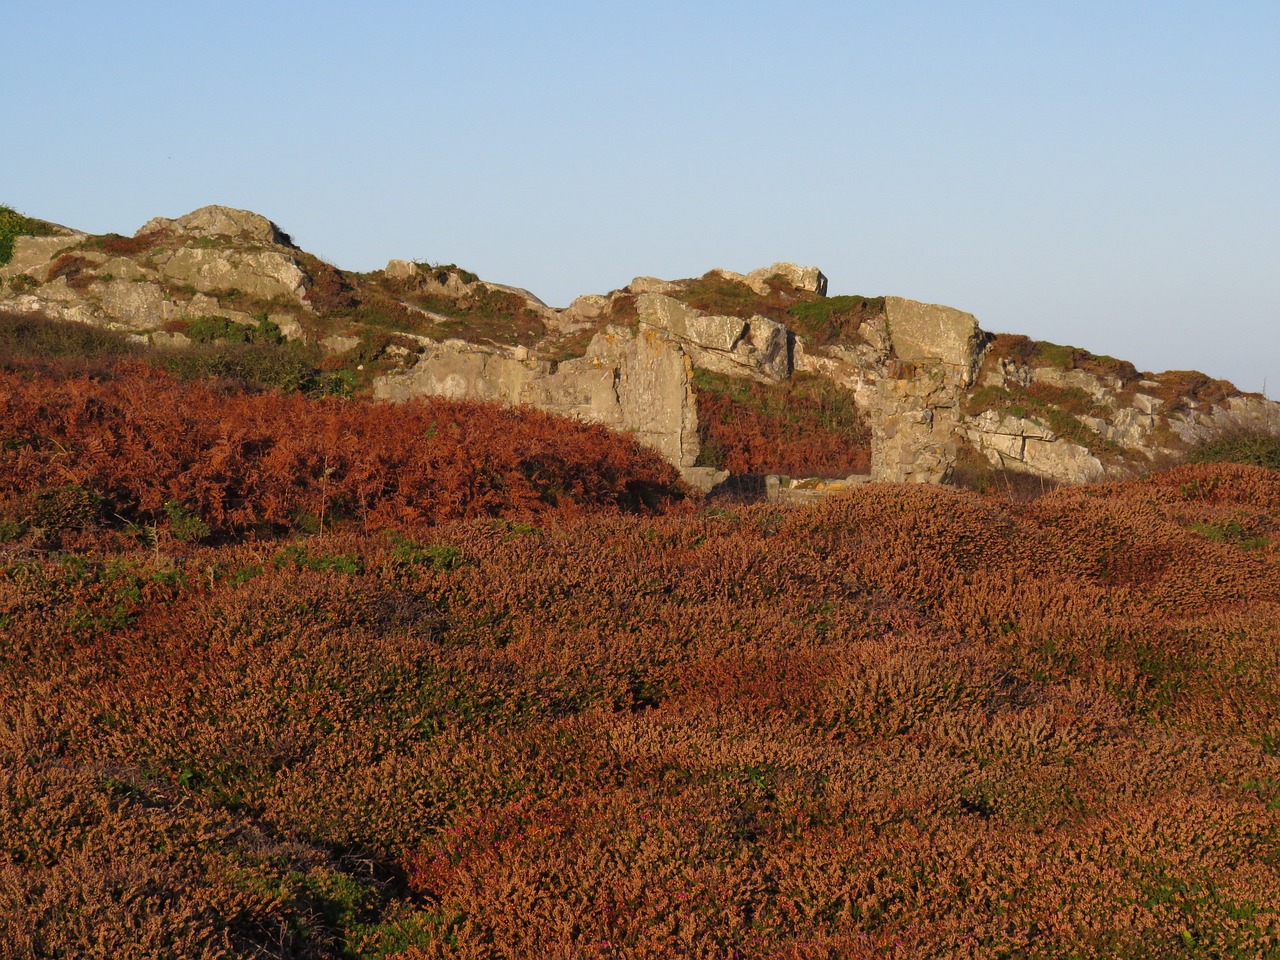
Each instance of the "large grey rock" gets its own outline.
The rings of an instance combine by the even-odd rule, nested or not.
[[[633,278],[628,285],[629,291],[633,294],[655,293],[660,294],[670,294],[679,291],[679,284],[673,282],[665,281],[655,277],[642,276]]]
[[[158,231],[165,231],[181,236],[204,237],[227,237],[292,247],[292,242],[273,222],[261,215],[246,210],[211,204],[174,219],[159,217],[151,219],[137,231],[135,237]]]
[[[293,257],[279,250],[259,249],[181,247],[153,258],[160,275],[181,284],[189,284],[198,291],[217,294],[234,288],[253,297],[265,300],[281,297],[301,299],[311,281]]]
[[[375,383],[375,395],[397,401],[421,395],[493,401],[511,405],[530,405],[553,413],[602,424],[630,434],[680,468],[692,467],[698,455],[697,418],[690,359],[677,342],[655,330],[628,331],[612,329],[596,334],[583,357],[555,364],[527,358],[527,350],[477,345],[455,340],[437,342],[419,338],[425,350],[411,369],[379,378]]]
[[[1084,446],[1061,438],[1050,428],[1031,420],[990,411],[965,420],[961,428],[970,444],[985,456],[995,466],[1069,483],[1086,483],[1104,479],[1107,471],[1102,462]]]
[[[1030,382],[1047,384],[1060,389],[1078,390],[1086,394],[1097,403],[1113,405],[1115,394],[1123,389],[1124,383],[1117,378],[1101,376],[1082,369],[1070,369],[1066,370],[1051,366],[1033,368],[1030,372]]]
[[[975,318],[970,314],[947,306],[922,303],[898,297],[885,297],[885,314],[894,352],[901,360],[917,362],[937,361],[954,368],[952,375],[964,386],[972,383],[981,354],[983,338]]]
[[[1241,431],[1268,433],[1280,436],[1280,402],[1253,395],[1241,395],[1228,398],[1219,405],[1203,409],[1186,409],[1170,415],[1167,422],[1174,433],[1185,443],[1193,445],[1226,433]]]
[[[828,285],[827,278],[818,267],[805,267],[789,262],[777,262],[768,267],[759,268],[748,273],[745,278],[747,283],[759,293],[763,293],[768,289],[766,281],[772,276],[780,276],[798,289],[816,293],[820,296],[826,296]]]
[[[942,483],[950,476],[957,454],[958,392],[954,383],[934,369],[899,377],[887,376],[877,382],[870,415],[872,431],[871,480],[887,482]]]
[[[892,358],[883,365],[883,377],[876,381],[871,406],[873,479],[898,482],[943,483],[951,474],[957,454],[961,419],[960,404],[965,392],[975,378],[985,340],[973,316],[953,308],[887,296],[884,317]]]
[[[594,321],[604,316],[611,304],[610,297],[590,294],[577,297],[561,313],[565,318],[579,322]]]
[[[156,283],[121,279],[112,281],[102,286],[100,303],[104,313],[110,321],[136,330],[155,330],[174,316],[177,311],[163,287]]]
[[[408,279],[414,276],[418,273],[418,265],[412,262],[399,259],[390,259],[384,270],[384,274],[387,278],[394,279]]]
[[[326,351],[333,354],[342,354],[351,351],[360,345],[359,337],[346,337],[336,334],[320,339],[320,346]]]
[[[766,267],[757,268],[744,275],[736,272],[720,269],[714,271],[727,279],[734,280],[745,284],[758,294],[763,295],[770,293],[769,279],[777,276],[798,289],[816,293],[820,296],[826,296],[828,282],[826,276],[816,267],[803,267],[791,262],[778,262]]]
[[[641,325],[660,330],[683,343],[696,365],[715,372],[767,381],[782,380],[791,374],[790,336],[783,325],[758,315],[747,319],[706,314],[676,299],[660,294],[640,294],[635,301]]]
[[[41,314],[54,319],[96,325],[100,325],[103,319],[99,310],[79,296],[58,296],[57,293],[70,293],[64,286],[59,290],[48,290],[47,285],[35,293],[19,295],[0,301],[0,307],[20,314],[27,313]]]

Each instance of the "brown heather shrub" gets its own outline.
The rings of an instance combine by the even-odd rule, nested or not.
[[[762,384],[697,370],[695,376],[701,454],[699,462],[738,474],[780,474],[790,476],[842,477],[870,471],[870,428],[865,416],[857,409],[852,393],[821,378],[797,376],[783,384]]]
[[[369,530],[407,528],[465,516],[523,516],[587,506],[656,507],[672,500],[677,477],[671,468],[635,442],[598,427],[571,423],[533,411],[502,409],[481,404],[432,400],[395,406],[359,400],[315,399],[300,395],[216,393],[207,386],[177,383],[160,371],[139,364],[119,367],[113,380],[98,381],[82,378],[63,381],[0,372],[0,501],[33,490],[74,485],[103,500],[102,516],[140,524],[162,524],[181,540],[180,520],[197,520],[214,537],[350,522]]]
[[[1028,504],[998,503],[963,491],[877,484],[807,507],[760,506],[643,516],[607,511],[405,524],[394,539],[350,527],[294,541],[65,553],[10,549],[0,578],[0,939],[14,956],[947,958],[1280,957],[1280,553],[1280,475],[1260,468],[1202,464],[1123,483],[1059,490]],[[75,422],[105,422],[107,405],[64,403]]]

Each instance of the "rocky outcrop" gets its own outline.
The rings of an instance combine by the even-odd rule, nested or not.
[[[0,267],[0,278],[11,278],[21,275],[25,275],[37,280],[43,280],[50,264],[61,253],[79,245],[89,238],[86,234],[73,233],[67,235],[34,237],[30,236],[19,236],[14,239],[13,252],[9,263]]]
[[[796,289],[814,293],[826,297],[828,286],[828,278],[816,267],[805,267],[789,262],[777,262],[768,267],[759,268],[744,275],[725,270],[714,271],[726,278],[739,281],[744,283],[758,294],[764,295],[768,292],[770,279],[778,278]]]
[[[1087,483],[1103,479],[1106,473],[1103,463],[1084,446],[1062,439],[1052,430],[1032,420],[987,411],[962,423],[961,430],[966,439],[996,467],[1019,471],[1066,483]]]
[[[394,401],[422,395],[493,401],[513,405],[529,405],[557,414],[602,424],[630,434],[687,472],[690,479],[702,479],[694,465],[698,455],[697,417],[690,357],[675,340],[654,329],[627,330],[611,328],[596,334],[583,357],[555,363],[531,358],[527,349],[479,345],[457,340],[439,342],[422,339],[424,351],[413,368],[377,380],[374,394]]]
[[[198,238],[213,238],[218,237],[283,246],[293,248],[292,240],[267,218],[253,212],[219,205],[208,205],[176,219],[160,217],[154,218],[142,226],[134,236],[141,236],[163,232],[178,236]]]
[[[308,338],[333,354],[376,358],[376,394],[393,399],[434,395],[528,405],[631,433],[705,487],[716,481],[715,471],[695,467],[699,452],[693,369],[769,385],[800,374],[825,378],[849,390],[871,427],[871,478],[899,482],[945,483],[961,457],[1070,484],[1123,475],[1179,458],[1190,445],[1234,428],[1280,431],[1280,405],[1194,373],[1140,374],[1129,364],[1079,350],[983,333],[974,316],[954,308],[893,297],[824,302],[828,279],[816,268],[780,262],[743,274],[718,269],[691,281],[638,277],[620,291],[579,297],[563,310],[553,310],[527,290],[485,282],[461,268],[395,260],[374,274],[344,274],[304,253],[271,220],[249,211],[211,205],[177,218],[153,218],[131,238],[92,236],[55,227],[57,235],[15,238],[10,262],[0,269],[0,308],[128,329],[154,344],[185,345],[185,320],[216,315],[250,327],[266,318],[290,339]]]
[[[301,300],[311,280],[294,258],[284,251],[233,248],[221,249],[205,249],[184,247],[156,255],[151,259],[161,277],[176,284],[187,285],[199,292],[215,294],[235,290],[261,300],[280,298]]]
[[[121,242],[120,237],[104,244],[85,234],[16,238],[12,260],[0,270],[0,307],[75,321],[151,333],[174,321],[203,316],[218,316],[249,325],[257,323],[252,314],[228,304],[252,301],[267,306],[289,301],[302,310],[310,309],[305,299],[311,280],[290,240],[270,220],[252,212],[210,205],[178,219],[157,218],[147,222],[134,236],[143,243]],[[274,313],[270,318],[283,328],[301,335],[297,320],[285,313]]]
[[[782,324],[761,316],[746,318],[710,315],[697,310],[672,297],[655,293],[644,293],[635,298],[640,324],[658,331],[671,339],[679,341],[692,358],[695,365],[718,373],[767,381],[776,381],[790,376],[792,369],[789,332]]]
[[[966,388],[972,383],[986,340],[972,315],[944,306],[888,297],[884,301],[883,325],[889,348],[869,402],[872,431],[872,479],[890,482],[940,483],[948,479],[957,457],[961,402]]]
[[[965,387],[971,384],[986,340],[973,315],[946,306],[916,302],[898,297],[885,297],[885,319],[894,355],[900,360],[932,369],[938,368],[947,381]]]
[[[875,480],[887,482],[940,483],[948,479],[957,457],[956,437],[960,394],[957,386],[938,365],[914,365],[899,361],[892,365],[889,375],[879,380],[870,413],[872,432],[871,477]]]

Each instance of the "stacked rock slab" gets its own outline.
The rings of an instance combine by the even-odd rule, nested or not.
[[[641,326],[658,331],[665,337],[678,342],[689,355],[695,365],[717,373],[769,382],[785,379],[792,374],[791,337],[785,326],[762,316],[754,316],[745,320],[739,317],[711,315],[699,311],[672,297],[657,293],[642,293],[635,299]]]
[[[885,299],[885,316],[892,353],[885,375],[876,382],[871,402],[872,452],[872,479],[899,482],[938,483],[945,482],[956,460],[962,397],[973,380],[985,339],[973,315],[948,307],[889,297]]]

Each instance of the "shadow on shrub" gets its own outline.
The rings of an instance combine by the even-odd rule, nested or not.
[[[1280,434],[1265,430],[1237,429],[1203,442],[1191,451],[1188,460],[1192,463],[1207,463],[1228,462],[1280,470]]]

